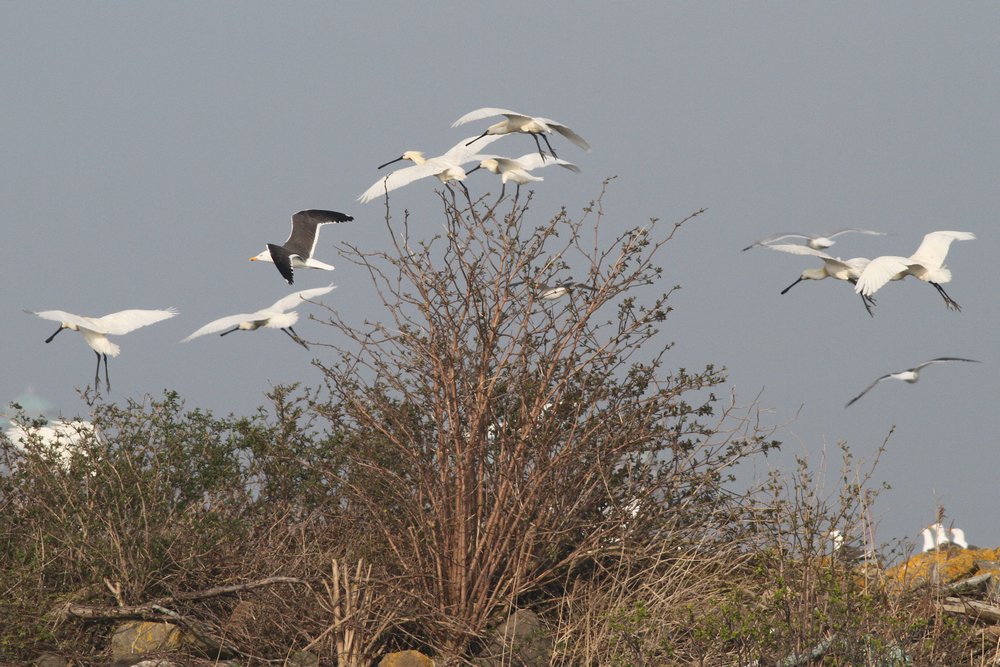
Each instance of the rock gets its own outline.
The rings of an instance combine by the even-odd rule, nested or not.
[[[285,663],[287,667],[319,667],[320,661],[318,656],[307,651],[297,651],[288,658]]]
[[[554,643],[551,633],[539,616],[530,610],[517,610],[500,625],[491,632],[491,637],[482,657],[476,660],[474,664],[484,667],[547,667],[550,663]]]
[[[65,657],[52,653],[43,653],[33,663],[34,667],[67,667],[71,664]]]
[[[377,667],[434,667],[434,660],[414,649],[386,654],[379,662]]]
[[[175,624],[144,621],[130,621],[121,624],[115,631],[112,637],[111,646],[112,659],[116,662],[126,662],[139,655],[156,652],[175,651],[183,647],[184,639],[182,631]]]

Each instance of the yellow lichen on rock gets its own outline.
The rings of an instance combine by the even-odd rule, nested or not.
[[[891,568],[886,571],[888,579],[909,588],[931,581],[935,581],[944,584],[953,582],[973,573],[977,560],[996,560],[1000,550],[984,549],[963,549],[954,548],[924,552],[916,555],[903,564]]]

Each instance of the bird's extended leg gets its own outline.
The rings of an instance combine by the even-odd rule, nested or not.
[[[860,296],[864,306],[866,310],[871,317],[875,317],[872,308],[875,304],[875,301],[872,297],[861,294]]]
[[[547,137],[547,135],[543,134],[542,137],[544,140],[553,158],[558,158]]]
[[[295,341],[304,347],[304,348],[309,349],[307,344],[301,339],[291,326],[280,329],[291,337]]]
[[[952,299],[945,291],[941,285],[937,283],[931,282],[931,283],[937,290],[944,300],[948,308],[960,312],[961,310],[959,304]]]
[[[538,138],[538,133],[531,133],[531,135],[534,139],[539,153],[544,163],[546,155],[542,149],[540,142]]]
[[[804,278],[800,277],[797,280],[791,284],[780,292],[782,295],[786,294],[789,290],[800,282],[804,280]]]
[[[110,391],[110,382],[108,374],[108,361],[107,356],[105,353],[103,356],[105,370],[106,388],[109,393]]]
[[[44,341],[47,344],[51,342],[63,329],[62,325],[60,328],[56,330],[53,334]]]

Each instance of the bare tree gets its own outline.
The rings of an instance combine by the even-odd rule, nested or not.
[[[640,529],[660,539],[704,540],[706,525],[726,525],[715,514],[725,499],[720,487],[728,466],[767,445],[762,439],[732,435],[710,440],[717,429],[706,424],[716,397],[706,391],[724,379],[712,366],[696,372],[666,370],[663,358],[672,345],[657,336],[675,286],[663,292],[651,287],[662,275],[658,264],[676,233],[702,210],[666,227],[655,220],[608,235],[600,198],[574,220],[565,210],[536,227],[529,220],[530,198],[520,205],[502,199],[494,205],[444,196],[444,233],[418,241],[407,216],[396,226],[386,208],[386,223],[392,242],[389,251],[370,252],[348,245],[343,254],[368,271],[385,311],[385,320],[355,325],[332,313],[330,323],[338,333],[338,361],[322,364],[331,394],[329,405],[320,408],[343,434],[349,461],[345,475],[350,500],[382,545],[386,567],[402,579],[424,623],[427,641],[447,656],[464,654],[498,611],[621,548],[623,533]]]

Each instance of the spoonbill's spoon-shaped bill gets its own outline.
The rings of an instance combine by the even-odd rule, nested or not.
[[[474,138],[470,143],[476,142],[489,135],[502,135],[515,132],[529,134],[534,138],[539,155],[545,158],[538,137],[542,136],[552,156],[557,157],[548,139],[547,135],[554,131],[560,134],[582,149],[589,151],[591,147],[582,137],[565,125],[554,120],[542,117],[534,117],[506,109],[485,107],[470,112],[457,119],[451,127],[457,127],[463,124],[495,116],[504,116],[505,120],[500,121],[490,126],[478,137]]]
[[[116,357],[120,354],[120,347],[107,339],[108,335],[123,335],[137,329],[176,316],[177,312],[173,307],[163,310],[151,310],[135,309],[122,311],[95,318],[81,316],[59,310],[41,311],[25,311],[45,319],[60,322],[60,328],[44,341],[49,344],[63,329],[79,331],[83,336],[85,341],[97,354],[97,367],[95,371],[95,390],[99,388],[99,371],[102,358],[104,359],[106,387],[110,392],[110,383],[108,375],[107,356]]]
[[[502,186],[500,197],[504,195],[506,182],[511,181],[517,184],[516,199],[519,194],[519,188],[523,184],[545,180],[529,172],[533,170],[555,164],[576,173],[580,172],[579,167],[571,162],[555,157],[545,158],[536,153],[530,153],[515,159],[491,155],[482,155],[478,166],[468,171],[469,174],[481,168],[488,170],[492,173],[500,175]]]
[[[804,270],[798,279],[781,291],[782,296],[800,282],[807,280],[822,280],[828,277],[855,284],[859,276],[870,260],[866,258],[859,257],[846,260],[835,258],[823,252],[804,245],[786,244],[766,245],[770,249],[792,254],[813,256],[819,258],[824,262],[822,267]],[[863,304],[870,316],[874,314],[872,309],[875,305],[875,299],[860,294]]]
[[[273,262],[288,284],[294,284],[293,268],[309,268],[330,271],[335,270],[333,266],[312,258],[322,225],[352,221],[354,217],[336,211],[320,210],[302,210],[292,215],[291,234],[282,246],[266,243],[266,249],[256,256],[250,258],[250,261]]]
[[[888,374],[881,376],[875,380],[859,394],[850,400],[845,407],[849,407],[881,382],[888,379],[897,379],[911,384],[916,383],[919,379],[921,370],[926,367],[933,364],[939,363],[960,361],[965,362],[979,363],[978,360],[964,358],[944,357],[938,358],[926,361],[912,368],[906,370]]]
[[[379,166],[379,170],[398,161],[409,160],[415,165],[396,170],[376,182],[357,198],[359,202],[366,203],[398,188],[423,178],[434,176],[442,183],[446,185],[451,181],[460,182],[466,178],[465,164],[479,160],[480,156],[466,145],[476,137],[470,137],[461,141],[439,157],[425,158],[421,151],[406,151],[401,156]],[[481,148],[502,137],[497,136],[484,139],[477,147]]]
[[[296,292],[284,297],[268,307],[249,314],[238,314],[224,317],[210,322],[183,339],[182,343],[204,335],[221,332],[220,337],[239,330],[252,331],[260,328],[279,329],[287,334],[296,342],[308,349],[308,345],[299,337],[291,326],[298,321],[299,314],[293,310],[305,301],[324,295],[337,287],[332,284],[325,287],[309,289]]]
[[[950,282],[952,278],[951,272],[944,264],[951,243],[956,240],[973,240],[977,237],[973,233],[957,231],[935,231],[925,235],[920,246],[910,257],[890,256],[882,256],[872,259],[858,279],[855,289],[857,293],[867,296],[871,296],[888,282],[901,280],[907,276],[911,275],[934,286],[943,299],[949,309],[960,311],[960,306],[945,291],[941,285]]]
[[[746,251],[756,246],[768,246],[777,241],[788,238],[798,238],[806,240],[806,245],[810,248],[818,250],[828,248],[835,244],[834,238],[843,234],[850,233],[857,233],[869,235],[886,235],[886,233],[877,231],[854,228],[847,228],[821,234],[813,235],[794,233],[783,233],[770,236],[756,241],[741,250]]]

